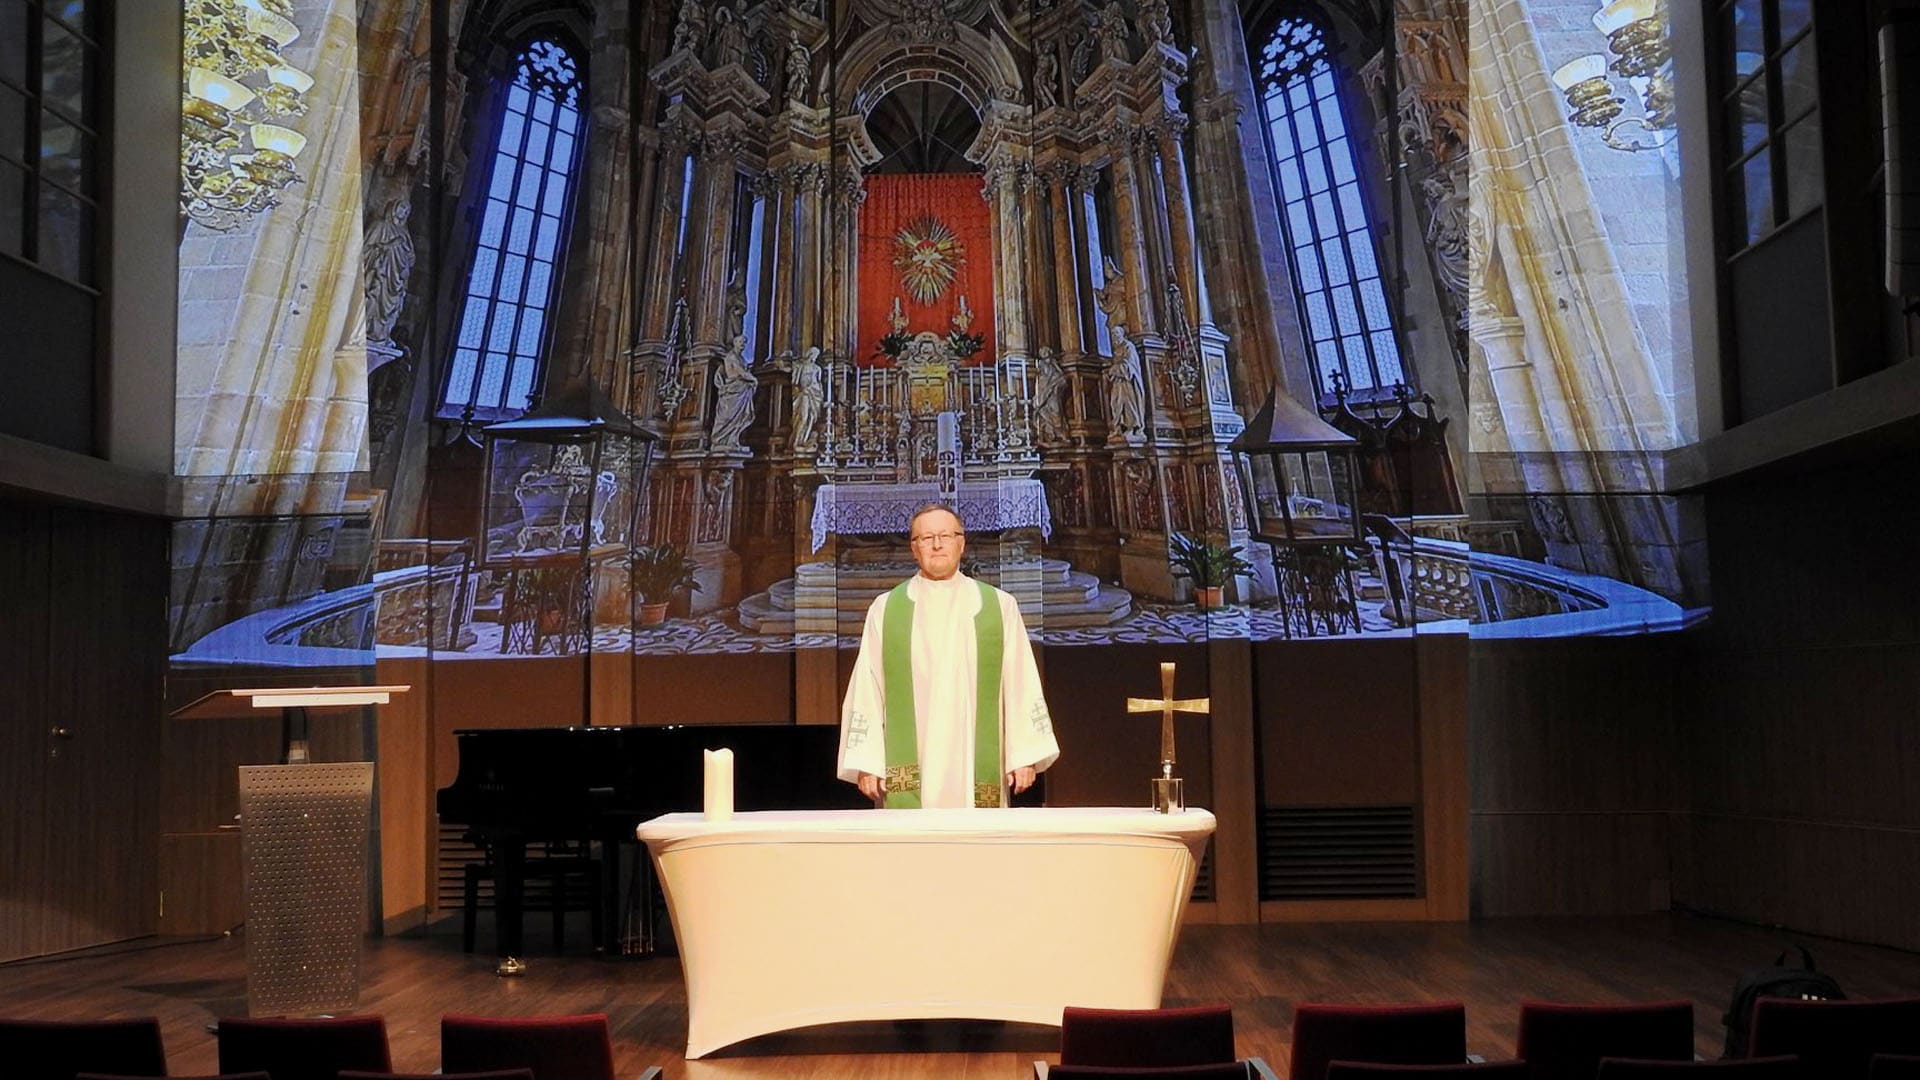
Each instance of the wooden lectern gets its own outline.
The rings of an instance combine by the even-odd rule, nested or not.
[[[350,1010],[357,1005],[361,947],[367,907],[367,872],[374,767],[372,762],[310,763],[308,748],[309,710],[338,710],[385,704],[409,685],[237,689],[212,692],[172,713],[182,719],[259,719],[278,709],[282,727],[282,764],[239,767],[246,929],[248,1011],[251,1016],[303,1015]]]

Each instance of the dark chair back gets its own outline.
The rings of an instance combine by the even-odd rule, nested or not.
[[[449,1014],[442,1018],[442,1074],[481,1072],[522,1068],[532,1069],[538,1080],[614,1080],[613,1054],[607,1016],[598,1013],[570,1016],[507,1018]]]
[[[1600,1059],[1607,1057],[1688,1062],[1695,1056],[1692,1002],[1683,1000],[1644,1003],[1613,1004],[1521,1003],[1516,1057],[1528,1063],[1533,1080],[1594,1080]]]
[[[1871,1060],[1868,1074],[1869,1080],[1920,1080],[1920,1056],[1877,1054]]]
[[[229,1018],[219,1021],[217,1035],[220,1073],[268,1072],[274,1080],[335,1080],[338,1072],[345,1069],[379,1072],[391,1071],[391,1063],[384,1019],[378,1015],[314,1019],[264,1018]]]
[[[182,1077],[165,1078],[165,1080],[272,1080],[269,1074],[264,1072],[248,1072],[236,1074],[220,1074],[208,1076]],[[121,1075],[102,1073],[84,1072],[75,1075],[74,1080],[153,1080],[146,1077],[129,1077]]]
[[[1302,1003],[1295,1008],[1289,1080],[1324,1080],[1331,1061],[1385,1064],[1457,1065],[1466,1063],[1464,1004],[1456,1002],[1390,1005],[1345,1005]]]
[[[1524,1080],[1528,1076],[1526,1062],[1517,1061],[1431,1065],[1383,1064],[1336,1061],[1327,1065],[1327,1080]]]
[[[1597,1077],[1601,1080],[1799,1080],[1803,1075],[1798,1057],[1782,1057],[1695,1061],[1668,1061],[1607,1058],[1600,1062]]]
[[[526,1067],[485,1072],[424,1074],[408,1073],[380,1073],[351,1070],[342,1070],[338,1075],[338,1080],[535,1080],[534,1072]]]
[[[1254,1075],[1245,1061],[1232,1061],[1228,1062],[1197,1065],[1158,1067],[1132,1067],[1059,1065],[1051,1067],[1048,1073],[1048,1080],[1182,1080],[1249,1080]]]
[[[1808,1075],[1822,1080],[1866,1080],[1871,1060],[1876,1055],[1920,1055],[1920,998],[1834,1001],[1762,998],[1755,1003],[1749,1057],[1798,1055]]]
[[[146,1018],[93,1021],[36,1021],[0,1020],[0,1061],[5,1063],[6,1075],[13,1080],[72,1080],[80,1071],[136,1076],[165,1076],[166,1062],[158,1019]]]
[[[1236,1061],[1231,1010],[1226,1004],[1147,1010],[1119,1010],[1067,1007],[1062,1016],[1060,1057],[1062,1065],[1116,1067],[1157,1067],[1211,1065]]]

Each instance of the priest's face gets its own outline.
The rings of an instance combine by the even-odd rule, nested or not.
[[[957,517],[947,510],[929,510],[917,516],[911,525],[910,546],[921,573],[929,579],[942,580],[952,577],[958,569],[965,546],[965,536]]]

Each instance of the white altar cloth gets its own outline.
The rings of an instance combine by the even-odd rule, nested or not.
[[[689,1011],[687,1058],[697,1058],[752,1036],[816,1024],[875,1019],[976,1018],[1059,1025],[1064,1006],[1156,1008],[1200,859],[1216,821],[1205,809],[1170,815],[1124,808],[1009,808],[942,810],[777,811],[740,813],[719,824],[691,812],[659,816],[636,828],[658,867],[681,953]]]
[[[913,512],[926,504],[940,501],[940,488],[938,482],[825,484],[816,490],[811,525],[812,550],[817,552],[830,534],[868,535],[879,534],[906,535]],[[969,530],[992,531],[1016,528],[1038,528],[1046,539],[1051,537],[1051,519],[1044,486],[1037,479],[1005,479],[959,482],[954,493],[958,508]]]

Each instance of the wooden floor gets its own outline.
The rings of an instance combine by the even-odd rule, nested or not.
[[[1223,1001],[1233,1004],[1239,1053],[1262,1056],[1285,1075],[1293,1005],[1300,1001],[1377,1002],[1459,999],[1468,1003],[1469,1050],[1493,1060],[1511,1055],[1520,1000],[1610,1001],[1689,998],[1694,1001],[1699,1053],[1718,1055],[1720,1013],[1739,974],[1772,961],[1783,937],[1757,928],[1681,915],[1621,920],[1503,920],[1464,924],[1335,924],[1246,927],[1194,926],[1184,931],[1164,999],[1168,1005]],[[955,1022],[843,1025],[754,1040],[700,1061],[683,1060],[686,1012],[678,964],[672,957],[622,961],[534,955],[523,978],[497,979],[486,959],[461,954],[456,935],[371,941],[364,957],[362,1011],[385,1014],[396,1070],[426,1072],[438,1067],[438,1017],[450,1011],[506,1015],[605,1011],[611,1018],[621,1076],[658,1063],[668,1078],[991,1078],[1005,1080],[1031,1075],[1029,1061],[1050,1056],[1058,1036],[1052,1028]],[[0,966],[0,1016],[52,1019],[158,1015],[175,1075],[211,1074],[217,1061],[208,1022],[244,1010],[244,944],[233,940],[176,944],[138,943],[118,953]],[[1836,942],[1813,941],[1816,957],[1853,997],[1920,994],[1920,955]],[[881,979],[878,958],[847,957],[851,964],[871,963]]]

